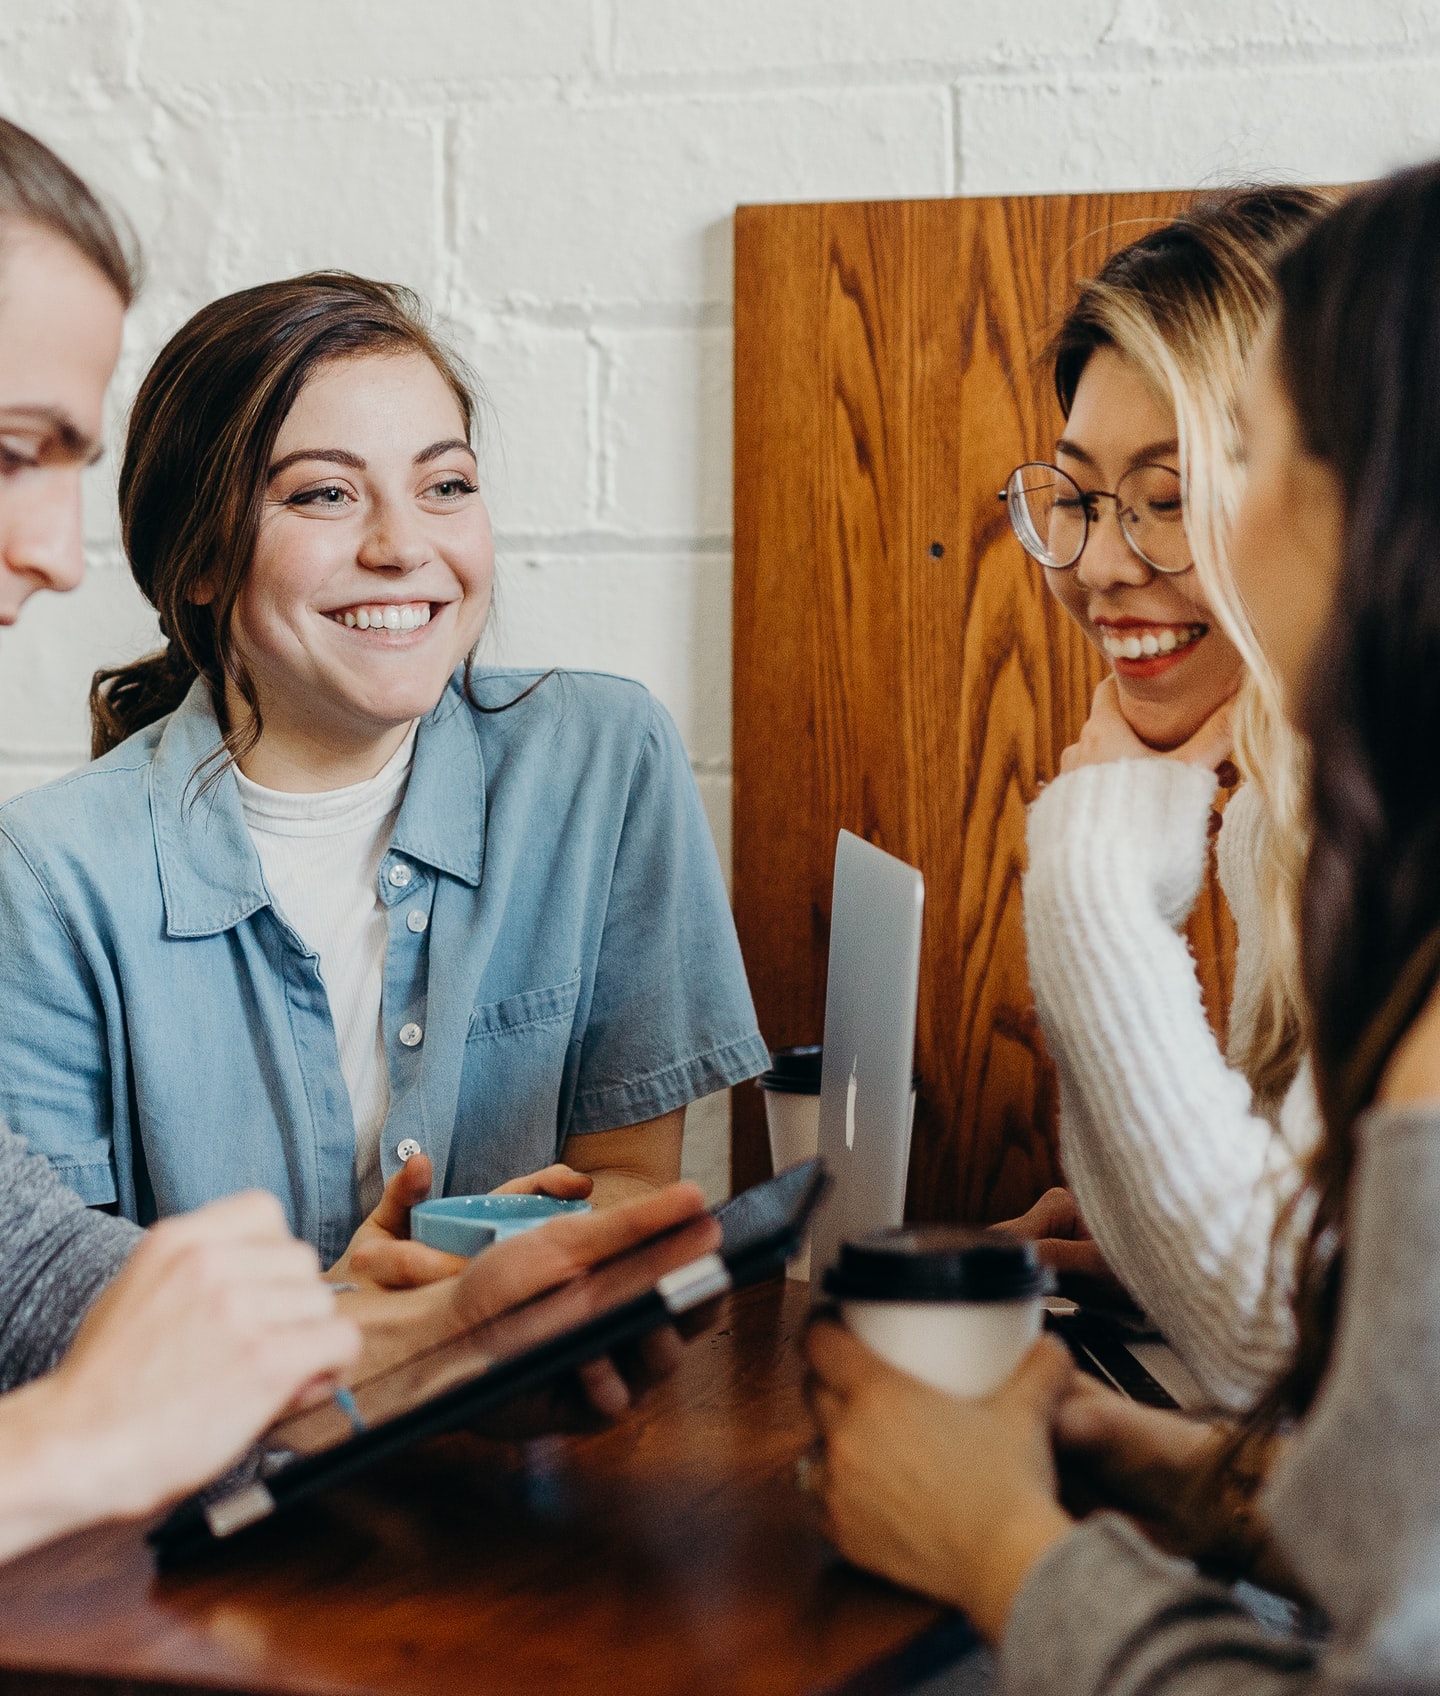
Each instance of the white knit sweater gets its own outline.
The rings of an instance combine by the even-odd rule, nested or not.
[[[1029,811],[1024,906],[1030,972],[1040,1023],[1060,1078],[1061,1157],[1068,1182],[1101,1252],[1219,1407],[1248,1405],[1284,1365],[1294,1341],[1290,1299],[1295,1244],[1309,1222],[1305,1205],[1290,1208],[1277,1240],[1275,1228],[1299,1188],[1299,1164],[1319,1134],[1319,1117],[1308,1060],[1272,1119],[1257,1110],[1246,1078],[1226,1063],[1207,1020],[1192,958],[1181,932],[1205,875],[1213,773],[1158,758],[1085,766],[1050,783]],[[1262,986],[1257,797],[1243,788],[1229,801],[1218,843],[1220,880],[1236,922],[1239,940],[1230,1026],[1231,1051],[1253,1020]]]

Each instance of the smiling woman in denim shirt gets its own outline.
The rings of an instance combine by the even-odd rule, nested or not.
[[[11,941],[0,961],[0,1112],[83,1196],[143,1223],[254,1185],[280,1196],[293,1228],[333,1264],[370,1208],[403,1235],[403,1202],[512,1184],[606,1203],[677,1176],[685,1104],[766,1067],[719,869],[682,744],[665,712],[640,685],[597,674],[476,670],[471,659],[491,605],[494,546],[476,469],[472,388],[407,291],[345,275],[318,274],[247,290],[203,308],[164,348],[137,396],[119,485],[125,545],[137,583],[157,609],[168,646],[150,659],[96,679],[94,763],[0,809],[0,926]]]

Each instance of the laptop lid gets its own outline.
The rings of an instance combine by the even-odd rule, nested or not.
[[[829,1202],[814,1227],[811,1262],[811,1294],[818,1299],[824,1271],[836,1260],[841,1240],[902,1222],[909,1154],[911,1097],[924,891],[921,872],[843,829],[836,848],[821,1084],[819,1153],[834,1181]]]

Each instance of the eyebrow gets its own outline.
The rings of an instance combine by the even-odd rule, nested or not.
[[[341,448],[307,448],[293,451],[272,464],[267,473],[267,481],[271,481],[290,466],[303,461],[314,461],[342,465],[357,470],[366,470],[366,461],[360,456]],[[427,463],[449,451],[458,449],[474,455],[469,442],[462,438],[448,438],[432,444],[416,454],[412,463],[418,466]]]
[[[359,470],[365,469],[365,461],[360,456],[342,448],[307,448],[293,451],[272,464],[267,473],[267,481],[271,480],[294,464],[309,460],[338,464]]]
[[[452,450],[461,450],[475,457],[469,441],[462,438],[449,438],[435,443],[416,454],[413,463],[418,466],[426,463]]]
[[[1149,443],[1136,452],[1129,461],[1130,466],[1153,463],[1161,457],[1171,457],[1178,454],[1178,438],[1171,438]],[[1071,440],[1062,437],[1057,443],[1056,451],[1079,460],[1094,469],[1097,463],[1085,450]]]
[[[41,427],[56,437],[66,454],[89,465],[96,463],[103,455],[103,445],[78,426],[70,415],[61,409],[44,405],[13,405],[0,408],[0,426],[30,428]]]

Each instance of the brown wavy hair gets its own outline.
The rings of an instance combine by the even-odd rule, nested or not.
[[[166,647],[130,665],[96,672],[89,694],[95,758],[179,706],[198,676],[208,683],[224,738],[215,775],[256,746],[263,728],[254,684],[232,640],[234,608],[254,554],[275,438],[306,381],[325,363],[359,355],[419,351],[436,367],[454,396],[473,446],[478,408],[476,382],[459,358],[436,337],[420,299],[408,289],[342,272],[317,272],[240,291],[203,307],[166,344],[144,379],[131,414],[119,482],[122,538],[134,579],[157,612]],[[231,725],[225,710],[227,680],[248,707],[246,721]]]
[[[140,272],[138,249],[127,229],[123,235],[116,221],[77,174],[35,136],[0,117],[0,227],[13,222],[35,225],[61,238],[92,263],[110,283],[127,309],[139,288]]]
[[[1334,470],[1343,491],[1345,522],[1340,579],[1300,715],[1314,753],[1312,842],[1303,885],[1303,956],[1325,1130],[1309,1168],[1316,1209],[1302,1265],[1299,1289],[1300,1342],[1293,1371],[1277,1393],[1277,1414],[1308,1408],[1330,1359],[1341,1278],[1346,1203],[1355,1160],[1355,1120],[1373,1102],[1388,1059],[1440,979],[1440,788],[1434,750],[1440,731],[1440,484],[1434,461],[1440,434],[1440,163],[1399,174],[1356,193],[1278,265],[1277,365],[1307,449]]]
[[[1264,1480],[1275,1435],[1311,1408],[1330,1364],[1338,1321],[1357,1119],[1375,1100],[1387,1062],[1440,980],[1440,780],[1434,753],[1440,729],[1440,486],[1433,460],[1440,433],[1440,163],[1381,180],[1341,204],[1276,263],[1275,365],[1306,449],[1334,470],[1342,490],[1344,517],[1340,578],[1295,716],[1312,750],[1310,842],[1301,889],[1301,954],[1322,1123],[1302,1199],[1313,1208],[1296,1275],[1297,1346],[1288,1370],[1216,1452],[1207,1525],[1223,1567],[1243,1569],[1265,1537],[1250,1501]]]

